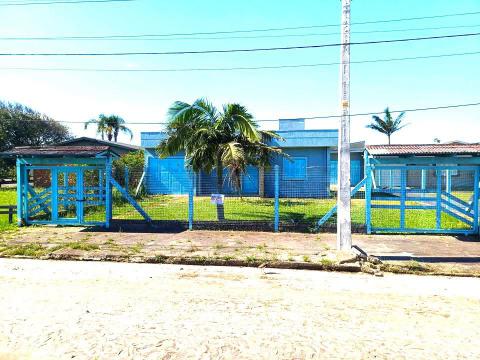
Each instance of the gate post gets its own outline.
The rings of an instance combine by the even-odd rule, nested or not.
[[[193,229],[194,209],[194,195],[195,181],[195,177],[193,172],[190,172],[190,180],[188,205],[188,226],[189,230]]]
[[[111,182],[112,176],[112,160],[110,156],[109,156],[106,161],[106,182],[105,186],[106,198],[105,202],[106,212],[106,219],[105,223],[107,230],[110,226],[110,224],[112,217],[112,186]]]
[[[23,208],[24,210],[23,203],[23,193],[24,195],[23,186],[23,180],[24,182],[23,175],[22,166],[19,158],[17,158],[16,162],[16,166],[17,188],[17,223],[19,227],[23,225]]]
[[[367,163],[365,167],[366,182],[365,187],[365,214],[366,228],[367,234],[371,234],[371,209],[372,175],[372,168],[367,159]]]
[[[275,173],[274,182],[274,197],[275,195],[274,202],[274,231],[277,232],[279,231],[279,189],[280,185],[279,180],[279,165],[275,165],[274,168],[274,175]]]
[[[437,179],[436,190],[436,228],[437,230],[441,229],[441,223],[442,203],[441,205],[442,199],[442,170],[437,169],[436,172]]]
[[[54,223],[58,221],[58,171],[59,170],[54,167],[52,167],[51,172],[51,210],[52,214],[51,215],[51,219]]]

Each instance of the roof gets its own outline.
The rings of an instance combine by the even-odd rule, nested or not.
[[[287,131],[281,130],[274,132],[286,140],[284,141],[279,141],[275,139],[273,140],[271,145],[277,146],[283,148],[297,148],[302,147],[306,148],[319,147],[330,147],[336,145],[338,142],[338,130],[322,130],[312,129],[310,130],[291,130]]]
[[[334,129],[321,130],[315,129],[309,129],[305,130],[291,130],[287,131],[283,130],[276,130],[275,132],[286,140],[282,141],[273,140],[271,144],[282,148],[296,148],[303,147],[308,148],[315,147],[330,147],[335,146],[338,142],[338,130]],[[159,145],[162,140],[166,138],[166,132],[141,132],[141,143],[144,148],[153,148]]]
[[[69,145],[75,144],[75,143],[83,141],[89,141],[108,146],[113,147],[123,148],[127,150],[138,150],[143,149],[139,146],[130,144],[116,142],[88,137],[79,137],[73,139],[67,140],[57,144],[58,146]]]
[[[157,147],[162,140],[166,138],[166,132],[158,131],[154,132],[141,132],[141,143],[144,148],[153,148]]]
[[[35,156],[42,157],[95,157],[103,153],[110,151],[110,146],[44,146],[42,147],[17,147],[11,150],[1,153],[1,155],[6,156],[29,157]]]
[[[480,155],[480,144],[413,144],[411,145],[368,145],[366,148],[369,154],[375,156],[410,156],[414,155],[421,156],[448,155]]]
[[[354,142],[350,143],[350,152],[361,152],[363,153],[365,149],[365,141],[357,141],[359,142]],[[332,149],[334,152],[338,150],[338,146],[334,146]]]

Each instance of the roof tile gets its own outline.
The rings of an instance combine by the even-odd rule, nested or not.
[[[369,153],[374,156],[391,155],[417,155],[421,156],[436,155],[480,155],[480,144],[413,144],[411,145],[368,145],[366,148]]]

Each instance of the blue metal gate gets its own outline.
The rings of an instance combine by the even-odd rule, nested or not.
[[[402,166],[374,165],[367,174],[366,195],[366,223],[368,232],[434,233],[450,233],[473,234],[478,232],[479,208],[479,176],[480,170],[478,166],[414,166],[406,165]]]
[[[23,204],[26,224],[92,225],[105,223],[105,199],[106,195],[105,176],[105,166],[58,166],[36,165],[27,165],[23,167],[24,175],[23,189],[20,189],[20,195],[23,195]]]

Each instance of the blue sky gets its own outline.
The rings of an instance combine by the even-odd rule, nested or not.
[[[103,113],[115,113],[126,119],[135,134],[134,143],[139,143],[139,132],[161,130],[160,125],[135,125],[136,122],[164,122],[167,108],[175,99],[190,102],[199,97],[207,97],[218,105],[227,102],[241,102],[259,119],[270,119],[338,114],[339,104],[339,66],[320,67],[220,72],[119,73],[0,71],[0,99],[26,104],[59,120],[82,122]],[[276,1],[272,0],[212,1],[179,0],[174,1],[139,0],[122,3],[2,7],[0,13],[1,36],[81,36],[205,32],[334,24],[340,22],[340,0],[320,0]],[[387,106],[397,109],[478,102],[480,78],[479,55],[410,61],[352,65],[351,112],[356,113],[381,111]],[[0,67],[124,68],[129,69],[264,66],[339,62],[339,47],[271,52],[169,56],[19,58],[0,58]],[[0,41],[2,52],[78,52],[195,50],[289,46],[334,43],[339,41],[340,35],[317,35],[338,32],[338,27],[243,34],[247,36],[315,34],[302,36],[238,39],[219,39],[152,41]],[[392,138],[398,143],[430,143],[436,136],[443,141],[455,140],[480,141],[480,107],[461,109],[408,113],[405,120],[410,124]],[[480,32],[480,15],[352,26],[352,41],[361,41]],[[352,4],[352,22],[480,11],[480,0],[393,1],[377,0],[355,0]],[[352,46],[352,61],[480,51],[480,36],[405,43]],[[369,144],[386,142],[384,137],[365,128],[371,117],[352,117],[352,140],[367,140]],[[361,34],[365,31],[452,26],[473,26],[454,29]],[[311,120],[306,123],[308,128],[336,128],[336,120]],[[79,124],[70,126],[75,135],[94,135],[93,129],[85,132]],[[274,127],[275,123],[264,123],[266,127]]]

